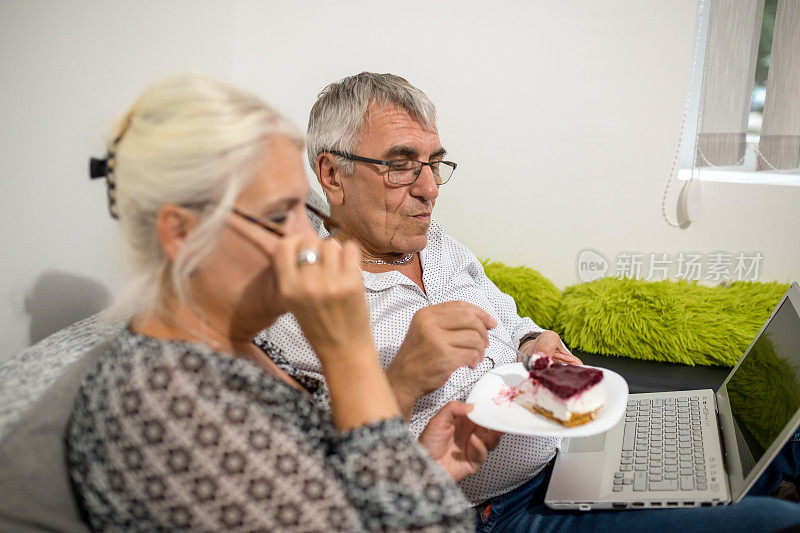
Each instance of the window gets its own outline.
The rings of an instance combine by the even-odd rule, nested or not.
[[[702,20],[698,22],[698,48],[705,51],[696,66],[703,79],[694,92],[696,114],[689,112],[697,122],[687,124],[681,159],[681,168],[699,170],[700,179],[709,178],[708,174],[739,176],[721,181],[762,182],[765,174],[772,183],[800,181],[800,0],[712,0],[701,13]]]

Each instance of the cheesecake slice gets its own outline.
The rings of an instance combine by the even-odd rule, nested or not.
[[[603,372],[597,369],[574,365],[570,365],[552,362],[549,357],[541,357],[535,361],[527,379],[519,386],[513,400],[528,409],[568,427],[580,425],[593,420],[604,403],[605,399]]]

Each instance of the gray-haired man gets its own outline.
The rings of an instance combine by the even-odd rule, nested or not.
[[[311,112],[308,131],[308,158],[331,205],[331,216],[342,225],[336,238],[357,240],[364,254],[362,269],[375,340],[383,365],[413,432],[418,435],[433,415],[450,400],[464,400],[476,381],[493,367],[516,361],[516,355],[506,344],[518,344],[525,353],[544,352],[570,364],[580,362],[564,349],[557,333],[542,330],[528,318],[518,317],[513,299],[503,293],[485,276],[482,266],[468,249],[445,234],[431,216],[440,188],[451,176],[456,164],[448,162],[436,128],[435,107],[422,92],[402,78],[388,74],[361,73],[330,85],[321,93]],[[737,505],[719,508],[613,513],[554,513],[542,504],[547,475],[545,467],[555,454],[559,439],[504,435],[479,471],[459,483],[478,511],[477,526],[482,530],[569,530],[588,527],[593,530],[706,528],[775,527],[800,519],[800,509],[771,498],[747,498]],[[285,314],[261,338],[286,350],[294,366],[309,376],[321,380],[320,364],[293,317]]]
[[[433,415],[449,400],[464,400],[476,381],[494,366],[516,362],[516,355],[506,344],[520,345],[527,352],[541,351],[575,363],[576,359],[565,351],[557,335],[518,315],[512,298],[500,292],[484,274],[482,266],[469,250],[445,234],[431,216],[440,187],[449,179],[457,165],[446,160],[446,152],[439,139],[435,119],[435,108],[423,92],[396,75],[363,73],[330,85],[323,91],[310,113],[307,154],[331,205],[331,216],[341,224],[339,236],[359,242],[364,254],[363,270],[376,344],[387,373],[413,431],[418,434]],[[505,435],[479,472],[462,482],[466,495],[476,504],[520,486],[541,471],[555,453],[558,439]],[[319,363],[292,316],[286,315],[264,334],[264,339],[280,347],[291,346],[291,363],[313,377],[321,378]]]

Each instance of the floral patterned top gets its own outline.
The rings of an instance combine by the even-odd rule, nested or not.
[[[474,519],[458,486],[424,451],[399,417],[369,424],[344,433],[335,429],[329,412],[317,401],[242,358],[220,354],[203,345],[145,337],[125,330],[114,339],[106,356],[84,380],[67,429],[69,471],[82,508],[92,529],[159,530],[187,529],[195,531],[225,530],[336,531],[438,529],[450,531],[472,529]],[[283,359],[279,352],[267,352],[277,362]]]

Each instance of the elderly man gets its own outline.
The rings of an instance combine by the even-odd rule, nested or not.
[[[468,249],[447,235],[431,217],[440,187],[452,177],[456,164],[449,161],[436,129],[435,108],[424,93],[398,76],[363,73],[330,85],[321,93],[311,112],[308,130],[308,157],[330,204],[332,217],[341,224],[337,239],[354,239],[363,251],[362,271],[376,344],[381,361],[412,430],[417,436],[436,412],[451,400],[464,400],[478,379],[494,367],[517,361],[512,345],[527,353],[542,352],[566,363],[581,363],[566,350],[556,332],[542,330],[532,320],[518,316],[513,299],[499,290],[486,276],[480,263]],[[478,511],[478,525],[485,528],[515,524],[531,528],[544,518],[542,505],[526,510],[534,493],[541,499],[547,478],[545,468],[555,455],[560,439],[505,434],[479,471],[461,482],[462,489]],[[290,363],[310,378],[322,379],[319,362],[292,315],[283,315],[259,340],[280,347],[292,346]],[[557,518],[547,518],[549,526],[601,525],[564,513]],[[639,512],[613,524],[623,526],[638,523],[651,513]],[[677,520],[680,513],[667,513]]]
[[[364,254],[362,266],[376,344],[386,372],[412,430],[418,435],[431,417],[450,400],[464,400],[476,381],[493,367],[517,361],[510,344],[530,353],[539,351],[577,362],[564,348],[556,332],[542,330],[531,319],[518,317],[513,299],[503,293],[485,276],[481,264],[468,249],[445,234],[431,216],[441,186],[450,178],[457,165],[448,161],[436,129],[434,106],[422,92],[397,76],[363,73],[327,87],[312,110],[309,125],[308,156],[331,206],[331,216],[340,223],[339,238],[358,241]],[[479,472],[463,482],[463,490],[474,504],[508,491],[533,478],[554,456],[559,439],[505,435]],[[279,347],[294,345],[293,354],[303,353],[296,346],[305,346],[305,356],[290,358],[293,365],[316,378],[321,377],[319,363],[292,316],[286,315],[263,338]]]

